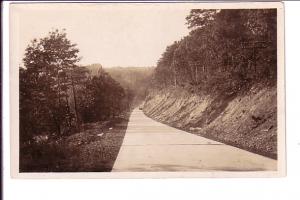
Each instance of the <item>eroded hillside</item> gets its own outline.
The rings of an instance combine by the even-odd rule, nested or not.
[[[221,94],[219,95],[203,95],[193,94],[185,90],[177,88],[165,89],[159,91],[155,90],[150,93],[145,102],[143,110],[145,114],[154,119],[180,129],[212,139],[273,158],[277,158],[277,117],[276,103],[276,86],[265,87],[257,85],[246,92],[228,95]]]

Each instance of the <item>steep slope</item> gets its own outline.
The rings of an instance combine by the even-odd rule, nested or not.
[[[159,121],[190,132],[196,134],[232,145],[244,149],[273,158],[277,158],[277,118],[276,97],[277,99],[276,87],[267,87],[257,84],[245,92],[232,94],[207,95],[193,94],[183,89],[173,88],[158,90],[152,90],[146,98],[143,110],[146,115]]]

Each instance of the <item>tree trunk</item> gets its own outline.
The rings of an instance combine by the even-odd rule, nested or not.
[[[71,76],[71,81],[73,96],[74,100],[75,114],[77,127],[80,131],[79,117],[78,112],[77,100],[76,96],[76,92],[74,82],[72,74]]]
[[[59,71],[57,71],[57,80],[58,88],[57,86],[58,98],[58,105],[59,115],[60,113],[61,104],[60,95],[60,86],[59,75]],[[60,120],[55,120],[55,121],[59,135],[63,134],[61,132],[61,127]]]
[[[70,109],[69,101],[68,100],[68,96],[64,97],[66,98],[67,110],[68,114],[72,113],[71,112]],[[68,121],[68,126],[71,127],[72,123],[71,122],[71,118],[70,116],[68,120],[67,123]]]

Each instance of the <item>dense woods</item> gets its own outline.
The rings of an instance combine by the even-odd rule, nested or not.
[[[92,75],[88,68],[82,67],[77,64],[80,59],[78,55],[79,50],[67,37],[65,31],[56,30],[49,32],[48,36],[38,40],[34,39],[27,47],[24,59],[24,66],[20,67],[20,139],[21,143],[33,141],[36,136],[53,137],[57,138],[80,131],[83,123],[92,122],[113,118],[128,108],[128,100],[126,91],[107,73],[101,68],[96,75]]]
[[[209,10],[193,9],[186,18],[187,24],[191,31],[189,35],[167,47],[161,58],[158,61],[153,83],[154,86],[161,88],[172,86],[187,88],[192,91],[200,91],[204,92],[221,90],[230,93],[238,91],[258,81],[266,81],[271,84],[276,84],[276,69],[277,57],[276,48],[277,44],[276,23],[276,9],[258,9],[254,10],[243,9]]]

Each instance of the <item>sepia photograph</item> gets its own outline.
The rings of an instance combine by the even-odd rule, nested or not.
[[[259,3],[95,3],[14,3],[9,5],[10,49],[11,175],[16,178],[151,178],[186,177],[281,177],[285,175],[285,116],[283,3]]]

